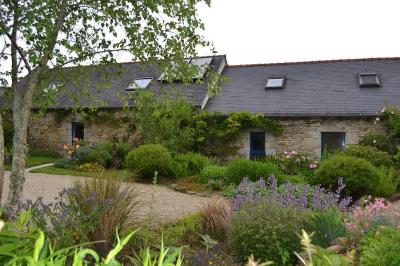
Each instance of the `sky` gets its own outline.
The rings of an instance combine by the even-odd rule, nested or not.
[[[400,56],[400,1],[381,0],[260,0],[212,0],[211,8],[201,5],[199,11],[206,27],[204,34],[206,38],[214,43],[216,50],[219,54],[227,54],[228,64],[243,64],[306,61],[316,60],[379,57],[395,57]],[[210,54],[208,50],[200,49],[199,54],[204,55]]]

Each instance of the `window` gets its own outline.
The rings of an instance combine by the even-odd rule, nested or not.
[[[151,82],[153,78],[151,77],[139,77],[141,78],[136,78],[128,87],[126,90],[127,91],[135,91],[141,89],[146,89],[149,85]]]
[[[260,157],[264,157],[266,156],[265,145],[265,132],[250,132],[250,159],[255,159]]]
[[[72,139],[77,138],[80,140],[84,139],[84,125],[83,123],[73,122],[72,125]]]
[[[345,147],[345,133],[343,132],[322,132],[321,135],[321,155],[334,152],[338,150],[343,150]]]
[[[380,81],[379,77],[377,73],[360,73],[359,76],[359,87],[380,87]]]
[[[280,89],[284,88],[286,82],[286,78],[284,77],[272,77],[274,78],[269,78],[266,84],[265,89]]]

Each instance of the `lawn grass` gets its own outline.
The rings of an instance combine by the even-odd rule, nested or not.
[[[122,169],[124,170],[105,170],[99,173],[100,172],[86,172],[72,169],[68,169],[60,168],[52,166],[48,166],[48,167],[39,168],[31,171],[31,173],[44,173],[58,175],[83,176],[81,177],[112,177],[117,179],[118,180],[123,181],[127,181],[130,179],[131,175],[128,170]]]
[[[37,166],[43,164],[52,163],[58,159],[60,159],[56,157],[40,156],[31,155],[27,157],[26,166],[26,168],[31,168],[29,167]],[[7,164],[5,166],[6,171],[7,170],[11,170],[11,165]]]

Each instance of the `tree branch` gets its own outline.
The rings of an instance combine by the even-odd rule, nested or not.
[[[16,38],[14,38],[13,34],[6,33],[7,36],[11,42],[13,47],[18,51],[18,53],[23,61],[29,73],[30,71],[31,73],[32,69],[22,49],[18,45],[16,42]],[[15,22],[14,23],[15,25]]]

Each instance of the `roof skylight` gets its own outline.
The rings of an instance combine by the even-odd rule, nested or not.
[[[379,77],[380,76],[376,73],[360,73],[359,76],[359,87],[380,87],[381,85]]]
[[[141,78],[136,78],[128,87],[126,90],[127,91],[134,91],[142,89],[146,89],[148,87],[151,82],[153,78],[151,77],[139,77]]]
[[[272,77],[268,79],[266,85],[265,84],[265,89],[283,89],[285,85],[286,81],[286,77],[282,76],[280,77]]]

